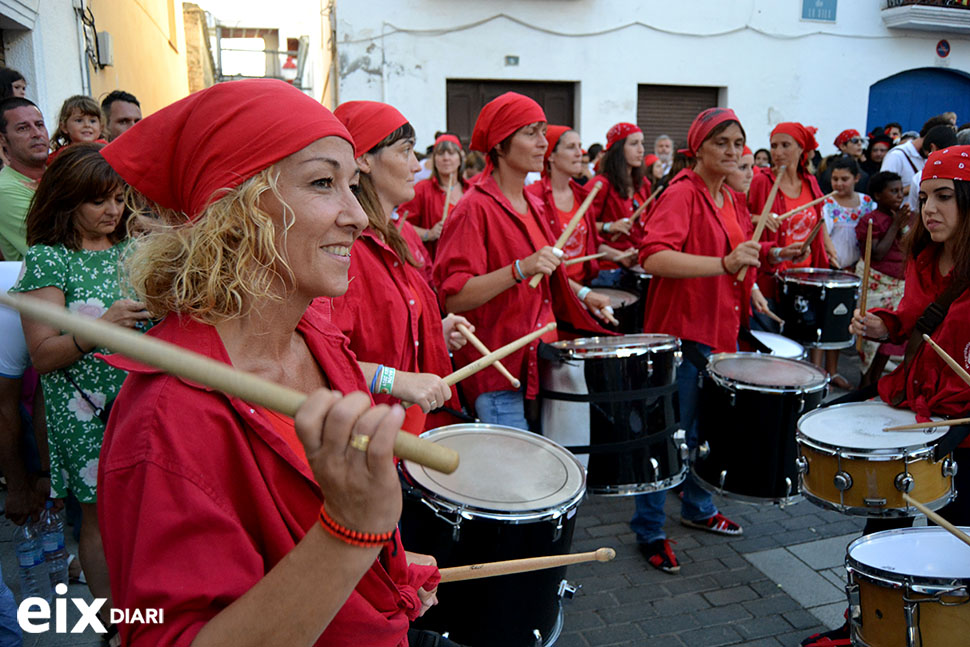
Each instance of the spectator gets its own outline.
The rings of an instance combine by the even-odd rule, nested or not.
[[[104,131],[108,141],[112,141],[142,119],[142,115],[139,102],[135,96],[122,90],[115,90],[107,95],[102,101],[101,110],[105,126]]]
[[[770,151],[766,149],[762,148],[755,151],[754,156],[754,160],[755,166],[763,168],[770,168],[772,161]]]
[[[875,129],[869,136],[869,144],[865,154],[865,158],[860,164],[860,168],[871,176],[879,172],[883,160],[893,144],[893,140],[880,129]]]
[[[598,143],[593,143],[588,150],[588,155],[590,160],[589,169],[594,177],[598,171],[599,164],[605,154],[605,150],[602,144]]]
[[[925,157],[921,151],[923,144],[923,137],[936,125],[950,125],[949,120],[942,116],[937,116],[930,119],[924,124],[917,137],[910,141],[902,143],[888,152],[882,163],[881,171],[893,172],[900,175],[903,187],[904,198],[908,195],[913,177],[923,166],[925,162]],[[896,124],[886,125],[887,135],[891,126]]]
[[[832,187],[830,179],[831,171],[829,167],[832,161],[841,157],[848,157],[860,164],[865,158],[864,153],[865,141],[861,136],[859,132],[853,129],[848,129],[841,132],[834,141],[834,145],[841,151],[835,155],[827,157],[820,166],[817,175],[821,190],[826,194],[832,191]],[[867,188],[869,175],[863,171],[858,170],[858,179],[853,191],[862,192]]]
[[[465,180],[470,183],[485,169],[485,158],[479,151],[469,151],[465,158],[463,174]]]
[[[34,103],[24,98],[12,97],[0,101],[0,143],[7,152],[11,163],[0,171],[0,252],[5,260],[22,260],[27,248],[25,229],[25,218],[38,181],[43,174],[48,155],[48,133],[41,113]]]
[[[921,155],[928,158],[931,153],[957,144],[956,130],[948,125],[938,125],[930,129],[922,140],[920,151]],[[918,213],[918,190],[912,190],[904,201],[912,213]],[[914,187],[920,187],[922,175],[922,169],[913,176],[911,182]]]
[[[0,67],[0,100],[12,97],[25,97],[27,83],[22,74],[13,69],[5,67]]]
[[[963,145],[970,145],[970,127],[960,129],[957,133],[957,144],[962,146]]]
[[[654,141],[654,154],[660,160],[662,171],[659,175],[661,177],[666,174],[670,170],[673,160],[674,145],[672,140],[669,135],[662,134]],[[654,182],[654,178],[650,177],[651,182]]]
[[[41,181],[27,217],[27,241],[30,245],[25,262],[25,273],[13,291],[26,293],[72,311],[130,328],[149,319],[142,303],[123,298],[119,278],[119,258],[125,245],[127,213],[123,196],[124,183],[100,154],[101,145],[80,144],[67,148],[52,164]],[[24,331],[33,364],[40,375],[45,398],[51,460],[51,497],[64,499],[70,489],[81,503],[82,517],[79,557],[93,597],[110,599],[105,608],[111,607],[108,574],[98,523],[96,487],[99,455],[107,412],[126,375],[94,357],[94,347],[85,340],[34,320],[24,319]]]
[[[903,130],[901,124],[897,122],[890,122],[883,127],[883,132],[891,139],[894,144],[898,142],[902,136]]]
[[[89,97],[82,95],[74,95],[66,100],[62,106],[59,115],[58,126],[51,138],[51,152],[47,160],[48,165],[56,158],[65,147],[71,144],[83,142],[95,142],[106,144],[107,142],[101,138],[103,127],[101,112],[97,103]]]

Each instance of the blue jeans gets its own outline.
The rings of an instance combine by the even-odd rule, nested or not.
[[[588,284],[592,287],[601,287],[614,288],[619,285],[624,270],[621,267],[616,269],[601,270],[597,276]]]
[[[663,528],[665,520],[664,505],[667,494],[667,490],[652,493],[637,495],[634,499],[636,510],[630,524],[639,544],[666,538]],[[694,449],[698,443],[698,437],[696,425],[696,411],[699,392],[699,371],[687,358],[678,368],[677,382],[678,386],[680,425],[686,432],[688,448]],[[689,473],[682,487],[681,518],[691,521],[700,521],[710,518],[718,512],[710,494],[700,486],[693,474]],[[698,343],[697,348],[706,357],[711,356],[712,348]]]
[[[1,571],[0,573],[0,647],[20,647],[23,645],[22,632],[17,619],[17,605],[12,592],[3,579]]]
[[[508,426],[525,430],[529,429],[524,410],[524,396],[522,391],[503,390],[484,393],[478,396],[475,402],[475,408],[478,418],[484,423]]]

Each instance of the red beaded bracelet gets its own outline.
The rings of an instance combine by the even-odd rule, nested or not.
[[[362,532],[349,529],[343,526],[330,517],[325,508],[325,506],[321,506],[320,513],[320,522],[324,529],[332,535],[345,543],[356,546],[365,547],[377,547],[382,546],[390,541],[394,537],[395,529],[379,534]]]

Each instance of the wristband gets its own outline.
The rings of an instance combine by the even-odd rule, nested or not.
[[[769,254],[772,262],[776,264],[781,261],[780,252],[781,248],[777,247],[772,247]]]
[[[396,373],[396,369],[389,367],[386,367],[381,371],[377,394],[386,394],[390,395],[392,390]]]
[[[720,262],[725,274],[731,274],[731,272],[728,268],[726,264],[726,256],[722,256],[720,259]]]
[[[72,333],[71,338],[76,348],[81,354],[82,356],[87,354],[89,352],[84,350],[80,347],[80,346],[74,334],[73,335]]]
[[[322,505],[320,509],[320,524],[328,533],[347,544],[362,547],[380,547],[392,540],[396,531],[396,528],[384,533],[367,533],[349,529],[332,519],[326,511],[325,506]]]
[[[586,296],[592,291],[589,287],[583,286],[576,294],[578,299],[581,301],[584,301]]]
[[[514,269],[518,276],[517,282],[525,281],[526,277],[521,269],[520,264],[520,260],[517,259],[514,264]]]
[[[377,387],[380,376],[384,368],[384,365],[380,365],[375,373],[370,385],[370,392],[373,394],[377,393]]]
[[[604,222],[602,230],[605,234],[609,232],[611,227],[612,222]]]

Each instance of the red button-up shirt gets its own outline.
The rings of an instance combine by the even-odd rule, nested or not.
[[[111,579],[113,602],[120,609],[164,608],[164,624],[120,624],[122,643],[133,646],[188,645],[209,620],[255,585],[294,547],[318,519],[323,496],[307,464],[274,430],[272,423],[257,406],[114,355],[107,362],[130,373],[115,402],[102,445],[98,478],[98,516]],[[420,606],[413,577],[398,538],[393,546],[384,550],[323,634],[316,645],[373,645],[405,647],[409,618]],[[327,321],[321,311],[311,306],[297,327],[333,388],[346,393],[366,389],[361,372],[341,333]],[[231,362],[215,327],[171,315],[147,333],[227,364]]]
[[[441,220],[444,208],[447,187],[442,187],[433,176],[419,182],[415,186],[415,195],[412,200],[398,207],[398,212],[412,224],[423,229],[431,229]],[[424,243],[429,253],[429,258],[433,261],[436,252],[438,241],[428,241]],[[461,178],[461,186],[463,192],[468,190],[468,183]],[[448,213],[455,207],[451,206]]]
[[[492,177],[487,177],[471,187],[445,222],[434,265],[434,274],[442,304],[448,296],[459,293],[469,279],[503,268],[536,252],[539,248],[530,235],[524,219],[531,217],[545,238],[544,245],[553,245],[554,237],[542,212],[542,203],[531,194],[525,193],[529,214],[517,214]],[[488,348],[494,350],[544,326],[559,317],[577,328],[599,334],[612,334],[599,327],[576,297],[562,271],[556,271],[533,290],[525,280],[504,291],[486,303],[462,314],[475,324],[478,336]],[[538,393],[537,343],[535,342],[501,360],[507,369],[526,386],[525,396],[533,400]],[[462,381],[462,388],[471,404],[482,393],[512,389],[511,384],[491,366]],[[456,364],[464,366],[481,356],[467,344],[454,354]]]
[[[926,420],[930,415],[951,416],[965,416],[970,410],[970,388],[939,356],[928,344],[923,343],[914,356],[908,372],[902,363],[896,370],[878,381],[879,396],[886,402],[910,409]],[[911,335],[919,318],[925,310],[951,283],[951,276],[941,277],[938,267],[938,246],[930,244],[915,260],[911,259],[906,266],[904,295],[896,310],[876,309],[869,310],[886,322],[892,343],[905,343]],[[930,337],[966,369],[970,369],[970,291],[966,291],[950,305],[947,316]],[[961,446],[970,448],[970,437]]]
[[[605,176],[598,175],[585,185],[591,190],[597,184],[603,185],[593,203],[598,221],[602,223],[613,222],[630,217],[635,211],[649,196],[651,192],[651,183],[645,179],[639,190],[636,191],[632,197],[626,198],[620,195]],[[601,238],[609,245],[617,249],[623,250],[640,245],[632,229],[630,235],[620,235],[613,241],[614,232],[606,232]],[[615,269],[618,265],[604,260],[601,264],[602,269]]]
[[[432,373],[444,377],[453,371],[444,338],[437,300],[418,269],[401,260],[392,249],[368,227],[353,246],[351,254],[350,281],[347,292],[342,296],[331,299],[333,323],[347,336],[351,349],[359,360],[380,364],[404,371]],[[425,429],[452,423],[454,419],[433,415],[424,420],[417,407],[410,407],[409,416],[416,416],[415,427],[407,430],[419,433]],[[396,398],[385,395],[378,395],[373,398],[379,403],[397,402]],[[457,394],[453,391],[449,406],[458,409]]]
[[[596,215],[595,204],[591,204],[584,216],[564,246],[564,260],[597,253],[601,240],[596,230]],[[545,176],[539,181],[527,186],[525,190],[541,200],[543,207],[542,215],[546,220],[556,240],[569,223],[563,224],[560,212],[556,206],[549,176]],[[580,263],[578,268],[570,266],[567,272],[571,278],[581,283],[587,283],[599,274],[599,264],[596,259]],[[578,209],[590,191],[573,180],[569,180],[569,186],[574,196],[574,207]]]
[[[732,352],[736,349],[739,329],[742,322],[747,320],[751,289],[756,273],[749,270],[742,285],[733,274],[681,279],[654,276],[649,284],[644,331],[650,333],[663,333],[711,346],[718,352]],[[645,233],[639,252],[640,264],[652,255],[665,249],[694,255],[723,257],[732,250],[728,231],[704,182],[695,172],[686,169],[678,174],[657,200],[644,225]],[[741,231],[749,238],[751,234],[751,221],[740,195],[722,187],[723,200],[733,200],[734,214]]]

